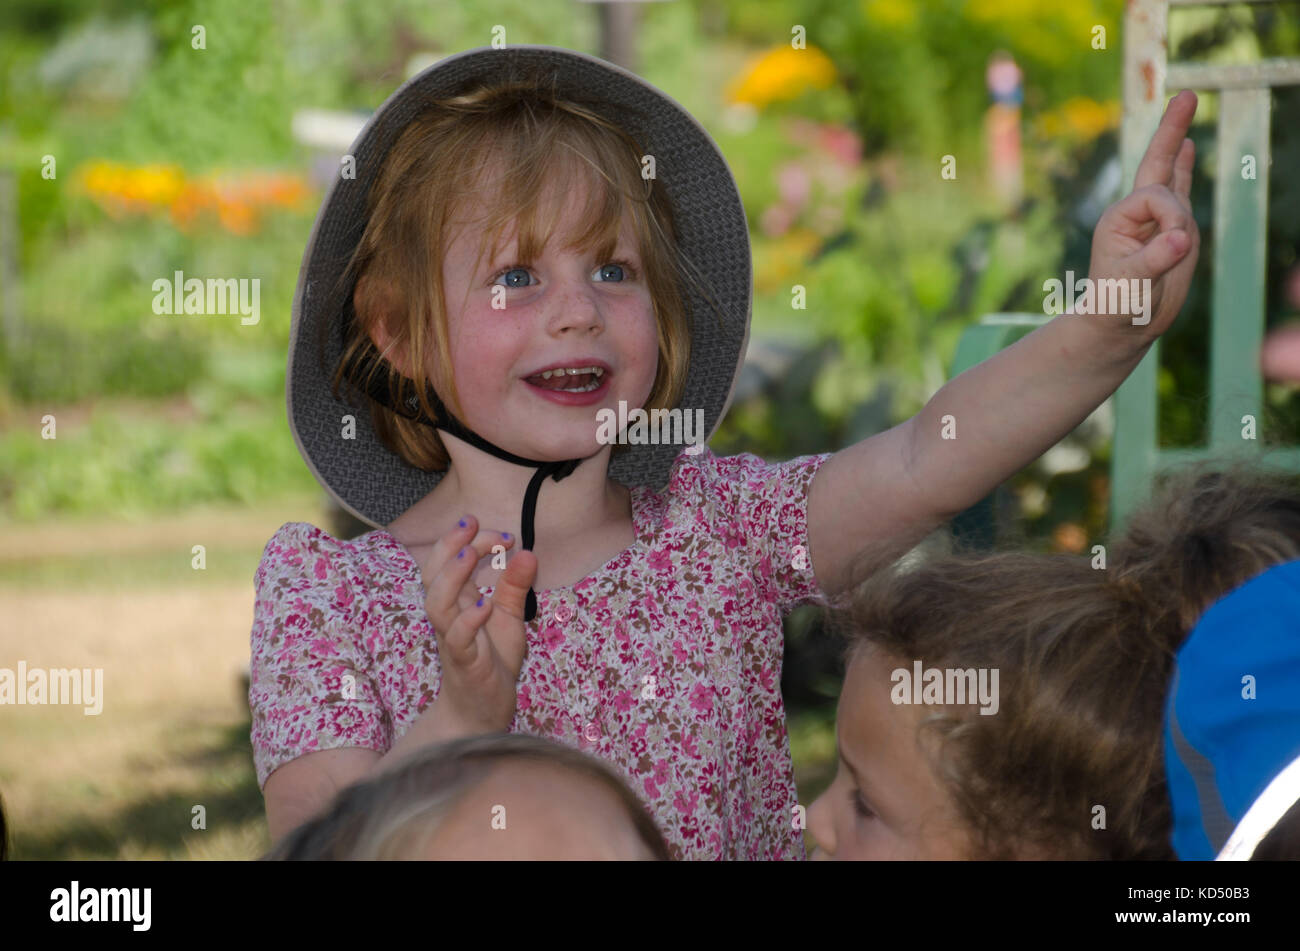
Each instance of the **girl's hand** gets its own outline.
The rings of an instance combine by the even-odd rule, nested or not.
[[[1190,189],[1194,165],[1194,144],[1185,137],[1198,104],[1195,93],[1185,90],[1171,100],[1136,172],[1133,192],[1105,210],[1094,232],[1089,275],[1095,297],[1090,320],[1126,334],[1136,344],[1145,348],[1172,325],[1184,302],[1199,253],[1200,238],[1190,204]],[[1130,288],[1128,309],[1107,306],[1115,301],[1103,288],[1116,286],[1100,283],[1123,280]],[[1130,293],[1137,278],[1137,299]]]
[[[436,633],[441,669],[441,687],[435,703],[446,734],[473,734],[508,730],[516,709],[516,683],[526,650],[524,613],[527,591],[537,575],[537,558],[531,551],[520,551],[510,559],[490,598],[480,596],[469,580],[478,560],[489,555],[494,545],[513,546],[514,540],[496,532],[479,532],[476,518],[465,516],[464,524],[439,540],[422,569],[426,582],[425,607]]]

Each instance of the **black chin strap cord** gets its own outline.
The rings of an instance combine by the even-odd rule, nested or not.
[[[534,521],[537,501],[542,483],[548,477],[558,482],[570,475],[582,460],[552,461],[533,460],[513,454],[493,444],[467,428],[456,419],[438,399],[433,401],[438,411],[439,420],[430,420],[419,408],[414,396],[406,401],[408,407],[416,412],[415,420],[435,428],[444,430],[497,457],[517,465],[536,467],[537,471],[530,480],[525,493],[521,516],[522,550],[532,550],[535,539]],[[527,593],[524,620],[530,623],[537,615],[537,597],[531,585]]]
[[[382,405],[407,418],[435,429],[444,430],[499,458],[517,465],[537,468],[526,489],[521,516],[522,550],[532,550],[535,538],[534,521],[537,500],[542,483],[548,476],[558,482],[570,475],[583,460],[551,461],[535,460],[515,455],[489,442],[470,430],[456,419],[430,386],[425,390],[436,415],[432,420],[423,412],[417,396],[412,394],[395,405],[386,385],[384,373],[377,373],[374,355],[361,356],[357,365],[367,395]],[[526,597],[525,622],[531,622],[537,615],[537,601],[534,589],[530,586]],[[346,329],[355,318],[349,294],[343,320],[340,324],[341,342],[346,342]]]

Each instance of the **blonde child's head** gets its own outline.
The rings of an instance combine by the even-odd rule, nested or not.
[[[846,675],[838,711],[839,773],[810,811],[809,828],[827,858],[971,858],[1170,859],[1170,819],[1163,781],[1161,738],[1163,698],[1179,631],[1151,623],[1138,591],[1109,581],[1106,573],[1080,557],[1001,553],[981,556],[945,556],[896,575],[885,570],[859,588],[836,621],[850,636]]]
[[[494,859],[543,860],[558,859],[669,860],[666,844],[645,808],[620,777],[601,760],[548,740],[523,734],[496,734],[458,740],[428,747],[386,773],[342,790],[326,813],[296,829],[263,858],[270,860]]]
[[[394,401],[414,392],[425,414],[436,415],[426,398],[426,383],[457,418],[491,442],[529,458],[584,458],[596,452],[594,406],[562,406],[559,413],[528,387],[525,376],[559,362],[590,356],[609,366],[609,390],[600,405],[671,409],[681,397],[690,359],[690,326],[681,288],[700,284],[676,246],[673,209],[662,186],[644,172],[643,149],[625,130],[598,114],[593,106],[560,96],[546,79],[535,76],[476,87],[460,95],[428,103],[401,132],[369,194],[366,227],[344,277],[355,313],[333,383],[365,387],[361,367],[378,367]],[[418,469],[443,471],[450,461],[439,432],[372,402],[374,428],[386,446]]]

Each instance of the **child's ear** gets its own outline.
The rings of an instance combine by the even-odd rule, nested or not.
[[[405,315],[400,295],[391,284],[367,273],[359,279],[354,290],[354,309],[363,327],[383,358],[391,364],[404,376],[411,377],[406,345],[395,342]]]

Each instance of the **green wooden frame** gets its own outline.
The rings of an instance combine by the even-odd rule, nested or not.
[[[1214,202],[1216,230],[1211,307],[1210,376],[1208,443],[1196,448],[1162,449],[1158,445],[1157,384],[1160,342],[1156,343],[1115,394],[1115,429],[1111,468],[1110,524],[1113,531],[1149,496],[1154,479],[1162,471],[1204,459],[1243,455],[1300,473],[1300,448],[1270,448],[1265,457],[1260,440],[1243,438],[1244,416],[1260,420],[1263,386],[1258,358],[1265,324],[1265,274],[1270,142],[1271,87],[1300,83],[1300,59],[1269,59],[1245,65],[1168,64],[1166,42],[1169,6],[1204,6],[1269,0],[1129,0],[1124,19],[1124,110],[1121,135],[1124,194],[1131,190],[1140,161],[1165,109],[1169,90],[1194,89],[1220,94],[1217,143],[1218,174]],[[953,376],[1000,351],[1047,319],[1046,315],[992,315],[964,331],[954,362]],[[974,544],[991,544],[994,535],[992,495],[954,520],[954,533]],[[1255,156],[1253,180],[1237,173],[1246,155]]]

